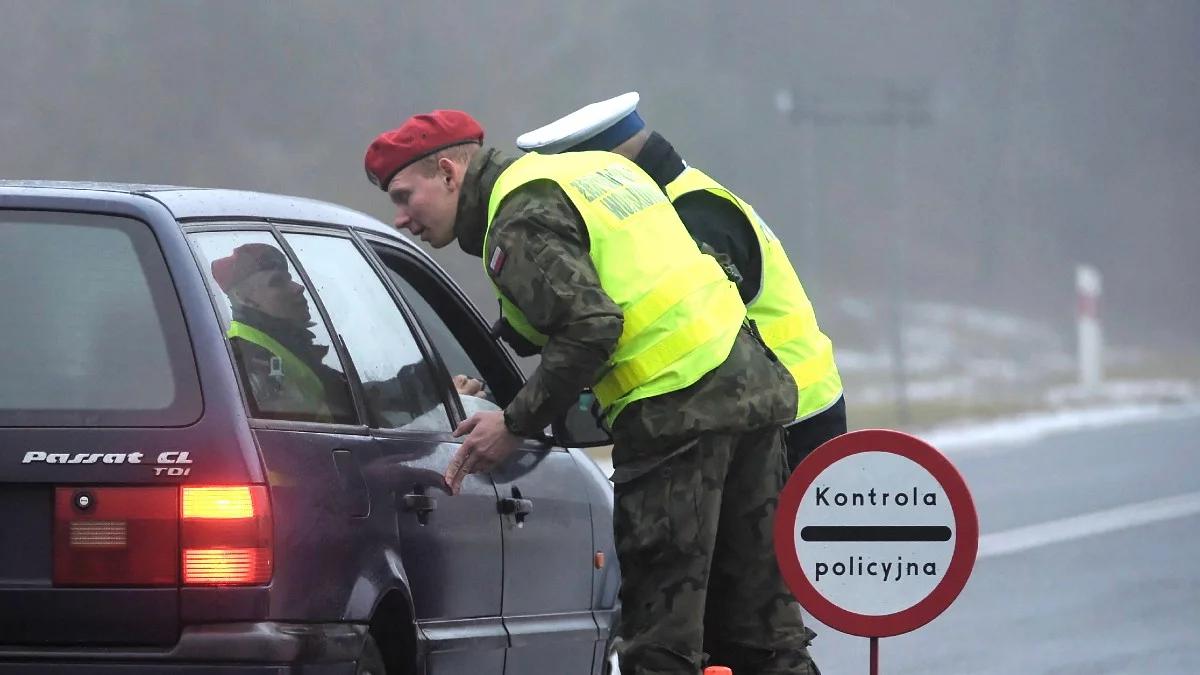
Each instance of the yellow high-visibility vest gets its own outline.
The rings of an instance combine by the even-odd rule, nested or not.
[[[332,421],[333,417],[327,403],[327,394],[324,384],[311,368],[292,352],[269,335],[250,325],[234,320],[230,324],[227,334],[229,338],[240,338],[261,347],[279,359],[282,372],[287,379],[294,384],[302,397],[311,406],[310,410],[299,412],[309,412],[315,414],[324,421]]]
[[[606,369],[593,389],[610,425],[624,408],[634,401],[687,388],[727,359],[746,312],[735,287],[713,257],[701,253],[660,188],[635,164],[621,156],[605,152],[578,152],[555,155],[526,154],[500,174],[490,195],[484,251],[496,212],[506,195],[533,180],[552,180],[561,187],[584,219],[590,242],[590,255],[604,290],[624,313],[623,331]],[[548,338],[532,327],[522,312],[493,285],[505,319],[524,337],[542,346]]]
[[[780,241],[750,205],[698,169],[689,167],[664,188],[672,202],[691,192],[706,190],[731,202],[742,212],[753,227],[762,263],[760,282],[752,300],[747,303],[747,315],[757,326],[764,341],[775,353],[793,376],[798,390],[797,420],[805,419],[826,410],[842,396],[843,386],[834,358],[832,342],[819,328],[811,303]]]

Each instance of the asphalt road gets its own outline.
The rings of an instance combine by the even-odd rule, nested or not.
[[[1200,672],[1200,416],[1060,434],[1030,443],[946,451],[972,490],[980,520],[981,550],[973,574],[958,600],[936,620],[912,633],[880,640],[880,675],[1048,674],[1111,674],[1193,675]],[[819,634],[812,651],[824,675],[868,674],[869,640],[842,634],[811,620]]]

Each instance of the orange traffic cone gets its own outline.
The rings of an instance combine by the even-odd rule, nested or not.
[[[703,675],[733,675],[730,668],[723,666],[709,666],[704,669]]]

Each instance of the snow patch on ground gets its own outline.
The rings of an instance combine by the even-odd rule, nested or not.
[[[993,449],[1001,446],[1027,443],[1058,433],[1078,430],[1103,428],[1159,419],[1177,419],[1200,415],[1200,403],[1183,404],[1133,404],[1106,406],[1049,413],[1037,413],[980,423],[960,423],[918,432],[914,434],[947,454],[976,449]]]
[[[1105,383],[1096,387],[1073,385],[1052,388],[1045,393],[1046,409],[1011,417],[985,421],[965,420],[938,426],[915,434],[942,450],[948,451],[984,446],[1007,445],[1032,441],[1058,432],[1116,426],[1133,422],[1200,415],[1200,386],[1192,382],[1177,380],[1124,380]]]
[[[1179,379],[1131,378],[1127,374],[1141,372],[1152,355],[1137,348],[1107,346],[1104,363],[1111,373],[1125,372],[1125,379],[1111,378],[1095,388],[1066,383],[1077,379],[1074,336],[1035,321],[994,310],[943,303],[923,302],[907,304],[903,339],[908,402],[919,425],[921,407],[934,411],[959,410],[979,418],[960,418],[923,427],[903,428],[948,453],[1011,446],[1057,433],[1188,415],[1200,415],[1200,383],[1182,373]],[[897,403],[897,381],[890,344],[886,341],[889,313],[877,303],[861,298],[847,298],[830,308],[838,366],[845,383],[847,407],[853,422],[855,406],[887,408]],[[591,451],[591,455],[609,476],[613,469],[606,452]]]
[[[923,430],[916,430],[911,433],[948,455],[976,452],[1000,451],[1007,447],[1029,443],[1055,434],[1080,430],[1107,428],[1144,421],[1179,419],[1200,416],[1200,400],[1187,403],[1158,403],[1111,405],[1052,412],[1041,412],[988,421],[964,421]],[[590,455],[607,477],[612,475],[613,469],[610,457],[597,453]]]

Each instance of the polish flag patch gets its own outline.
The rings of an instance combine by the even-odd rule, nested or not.
[[[497,246],[494,250],[488,264],[488,267],[492,276],[499,276],[507,257],[506,253],[501,247]]]

